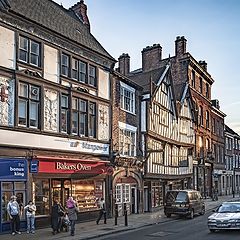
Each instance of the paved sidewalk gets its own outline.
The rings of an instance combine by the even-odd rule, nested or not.
[[[163,209],[152,213],[134,214],[128,216],[128,226],[125,226],[124,221],[124,217],[118,217],[118,226],[115,226],[114,218],[108,219],[107,224],[103,224],[103,220],[99,221],[101,222],[97,226],[95,221],[80,223],[76,224],[76,232],[75,236],[70,236],[70,232],[63,232],[56,235],[52,235],[51,228],[46,228],[37,230],[35,234],[27,234],[24,232],[20,235],[12,236],[9,234],[0,235],[0,240],[8,240],[16,238],[19,240],[34,239],[52,240],[59,239],[70,240],[74,240],[91,239],[107,235],[113,233],[121,232],[135,229],[154,224],[164,222],[171,221],[175,218],[166,218],[163,212]],[[213,201],[210,199],[205,200],[206,211],[213,209],[219,205],[220,203],[224,201],[239,200],[239,196],[233,199],[231,195],[227,196],[220,196],[218,201]]]

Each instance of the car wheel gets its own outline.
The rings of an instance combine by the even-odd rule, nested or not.
[[[189,218],[192,219],[194,218],[194,210],[192,208],[190,211]]]
[[[216,230],[214,229],[210,229],[208,230],[212,233],[216,232]]]
[[[171,216],[171,214],[166,214],[167,218],[170,218]]]
[[[200,213],[200,215],[204,215],[205,213],[205,208],[203,207]]]

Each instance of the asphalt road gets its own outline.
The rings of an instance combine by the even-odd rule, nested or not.
[[[239,239],[240,231],[221,231],[214,233],[210,233],[207,226],[207,217],[212,213],[207,213],[203,216],[195,216],[195,218],[191,220],[182,218],[178,219],[174,219],[170,222],[157,224],[139,229],[130,232],[126,232],[109,236],[98,238],[98,240],[121,240],[125,239],[130,240],[153,240],[157,239],[168,240],[211,240],[225,240],[227,239],[232,240]]]

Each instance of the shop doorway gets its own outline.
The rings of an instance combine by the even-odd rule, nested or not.
[[[67,205],[66,204],[66,202],[70,195],[70,189],[71,191],[70,184],[70,180],[66,179],[52,179],[52,202],[57,201],[63,206]]]

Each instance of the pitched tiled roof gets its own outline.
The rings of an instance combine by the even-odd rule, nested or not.
[[[85,46],[90,49],[91,49],[112,60],[114,60],[113,58],[101,45],[90,32],[88,28],[78,19],[75,16],[72,10],[68,10],[59,5],[51,0],[8,0],[10,7],[10,11],[17,13],[25,18],[35,22],[41,25],[74,41],[81,45]]]
[[[137,84],[141,86],[143,89],[144,93],[149,92],[150,92],[150,82],[155,83],[155,85],[156,85],[164,71],[166,67],[167,66],[165,66],[146,72],[139,72],[136,74],[130,74],[128,77]],[[153,84],[152,87],[154,86]],[[153,88],[152,90],[154,90]]]

